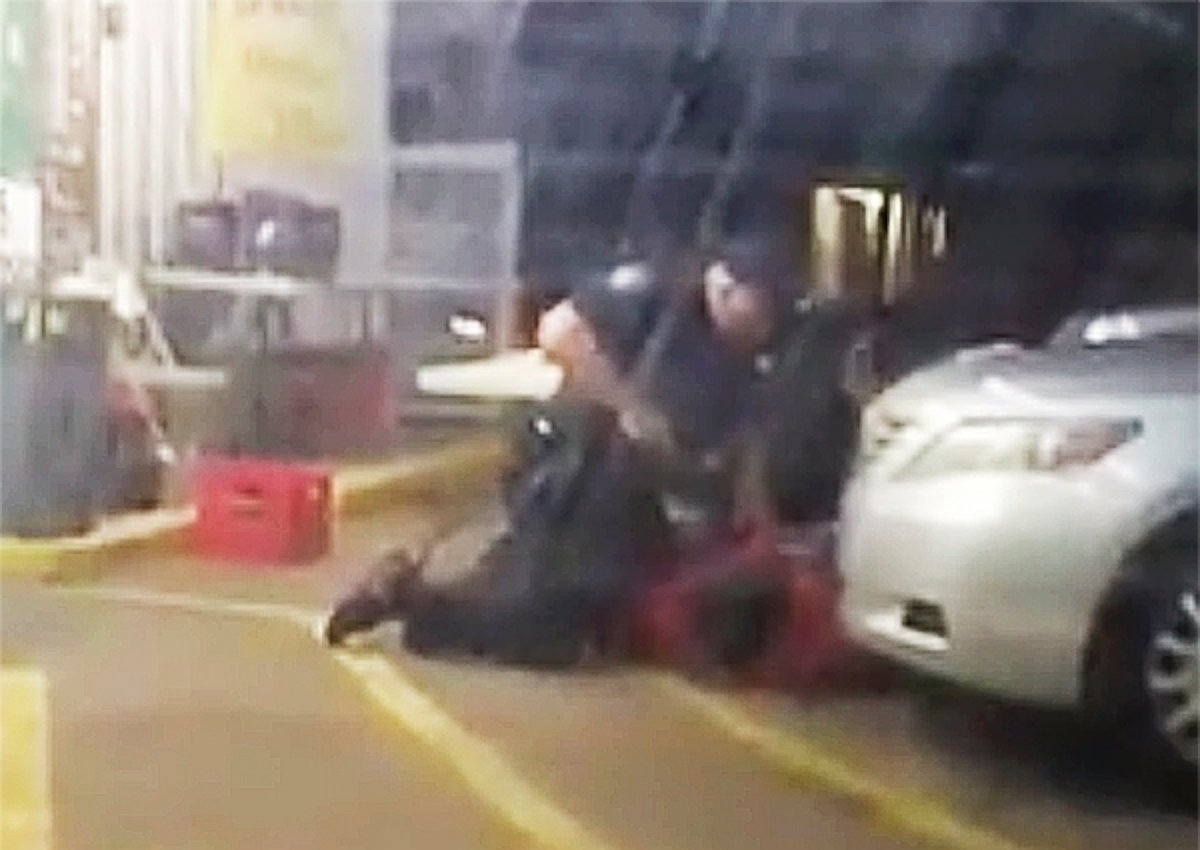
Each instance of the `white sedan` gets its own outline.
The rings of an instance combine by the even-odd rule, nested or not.
[[[1176,311],[1130,311],[1067,324],[1046,348],[1029,350],[1007,344],[966,351],[894,385],[865,410],[860,463],[844,497],[839,547],[846,584],[844,615],[852,635],[867,648],[921,671],[1003,697],[1040,705],[1086,707],[1133,730],[1135,722],[1162,755],[1195,763],[1198,701],[1197,612],[1198,385],[1195,307]]]

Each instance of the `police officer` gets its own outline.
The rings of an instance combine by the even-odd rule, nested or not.
[[[753,524],[773,526],[774,519],[765,485],[765,460],[755,393],[756,376],[782,315],[791,303],[794,278],[789,258],[780,243],[763,236],[732,240],[712,263],[690,280],[680,278],[680,270],[695,264],[677,263],[667,269],[647,262],[625,263],[603,278],[586,282],[544,315],[538,330],[538,343],[567,373],[565,393],[608,405],[618,411],[624,431],[656,462],[667,494],[704,527]]]
[[[581,282],[567,298],[547,312],[538,327],[538,341],[550,358],[563,366],[568,378],[560,402],[568,409],[607,409],[615,414],[626,437],[600,453],[603,463],[593,464],[581,490],[569,529],[538,529],[550,519],[536,510],[521,519],[485,560],[479,580],[448,591],[431,586],[421,577],[423,557],[404,556],[389,564],[337,607],[325,628],[331,645],[386,619],[406,619],[405,643],[417,651],[469,650],[523,663],[567,664],[579,656],[588,623],[618,601],[632,580],[639,524],[633,514],[648,514],[642,466],[653,466],[658,492],[673,499],[702,532],[721,531],[737,525],[774,526],[774,519],[765,484],[765,459],[755,409],[755,357],[771,339],[790,271],[767,241],[747,240],[733,243],[702,274],[699,264],[624,263],[608,273]],[[580,581],[555,582],[535,550],[545,548],[557,564],[563,536],[578,538],[582,559]],[[643,463],[626,459],[622,444],[631,443]]]

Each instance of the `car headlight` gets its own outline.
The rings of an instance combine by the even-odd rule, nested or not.
[[[900,473],[899,478],[914,479],[974,472],[1049,472],[1090,465],[1141,433],[1141,422],[1135,419],[1040,419],[1009,419],[970,420],[953,427],[916,456]]]

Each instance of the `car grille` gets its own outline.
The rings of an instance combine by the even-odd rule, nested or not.
[[[905,603],[902,618],[903,627],[910,630],[939,637],[947,637],[947,629],[943,609],[939,605],[921,600],[910,600]]]

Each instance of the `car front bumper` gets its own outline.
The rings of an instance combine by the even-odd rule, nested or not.
[[[866,648],[924,672],[1006,698],[1043,705],[1072,705],[1079,699],[1081,656],[1095,606],[1121,558],[1117,532],[1124,507],[1088,477],[1012,474],[975,474],[904,483],[866,476],[850,486],[843,508],[838,558],[846,577],[844,616],[850,635]]]

